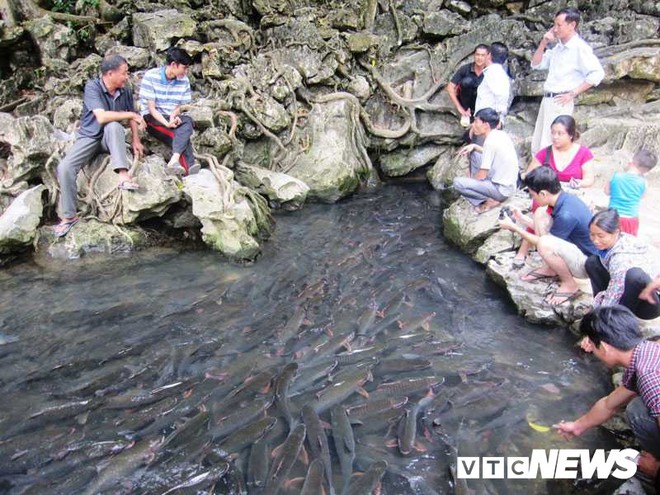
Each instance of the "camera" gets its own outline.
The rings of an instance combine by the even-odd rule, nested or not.
[[[498,218],[501,220],[505,219],[505,217],[509,217],[511,220],[513,217],[513,212],[509,206],[504,206],[506,207],[501,208],[499,212]]]

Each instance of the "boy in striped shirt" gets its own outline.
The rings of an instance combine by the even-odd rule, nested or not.
[[[172,147],[173,153],[171,158],[167,165],[167,170],[177,175],[186,175],[198,173],[200,165],[195,163],[193,146],[190,141],[193,131],[193,119],[181,113],[181,106],[191,103],[191,91],[189,79],[186,75],[187,69],[192,63],[192,58],[182,49],[174,47],[167,51],[165,66],[152,69],[146,72],[142,80],[140,90],[140,102],[141,112],[147,125],[147,131],[157,139]]]

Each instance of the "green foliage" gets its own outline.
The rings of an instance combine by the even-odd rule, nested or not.
[[[78,0],[52,0],[52,5],[51,10],[55,12],[60,12],[70,14],[76,13],[76,8],[78,5]],[[94,8],[95,9],[99,6],[100,0],[81,0],[79,5],[81,9],[88,7]]]

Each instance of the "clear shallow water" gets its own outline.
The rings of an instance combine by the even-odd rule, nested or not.
[[[215,483],[215,493],[260,493],[257,483],[240,487],[258,474],[256,435],[249,427],[262,431],[268,453],[290,433],[286,413],[273,397],[285,365],[296,362],[298,370],[287,391],[294,426],[304,405],[313,405],[326,427],[335,491],[341,493],[344,482],[333,443],[330,410],[337,405],[349,409],[356,444],[355,473],[382,459],[388,462],[382,494],[453,493],[449,465],[459,456],[528,456],[533,448],[610,448],[613,441],[598,430],[568,444],[552,433],[533,432],[526,419],[548,424],[577,416],[608,390],[608,377],[601,365],[577,356],[574,337],[565,330],[531,326],[518,316],[502,291],[487,280],[483,270],[442,240],[436,195],[421,185],[392,185],[336,205],[308,205],[303,211],[278,216],[276,230],[258,261],[250,265],[230,264],[212,253],[155,250],[99,261],[82,260],[58,266],[21,265],[0,272],[0,384],[3,400],[0,415],[0,493],[162,493],[198,475],[206,478],[187,493],[206,493]],[[549,493],[544,481],[468,483],[478,493]],[[418,411],[413,442],[401,418],[424,398],[431,388],[433,393]],[[421,386],[386,393],[388,382],[427,379]],[[286,479],[304,478],[307,467],[296,459]],[[303,481],[293,481],[279,493],[300,493]],[[354,380],[356,386],[334,398],[337,388]]]

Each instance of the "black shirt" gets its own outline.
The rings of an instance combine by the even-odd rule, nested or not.
[[[483,72],[478,76],[473,69],[474,63],[462,65],[450,80],[457,86],[457,96],[463,108],[471,110],[472,115],[474,115],[475,106],[477,94],[477,88],[482,81],[484,76]]]

